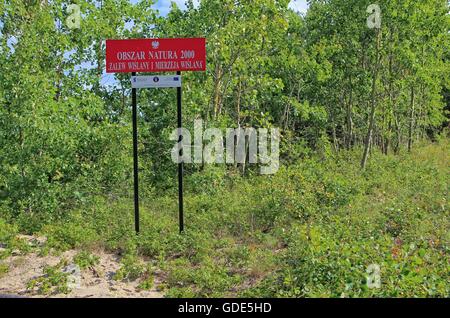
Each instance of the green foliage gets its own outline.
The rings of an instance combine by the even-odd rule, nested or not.
[[[78,265],[80,269],[84,269],[89,268],[96,266],[99,262],[99,257],[90,253],[86,251],[81,251],[73,258],[73,262],[77,265]]]
[[[7,264],[1,263],[0,264],[0,278],[2,278],[7,272],[8,274],[9,268],[9,266]]]
[[[60,220],[67,209],[88,200],[92,193],[108,192],[112,185],[126,182],[127,174],[123,169],[129,162],[126,124],[112,117],[118,103],[110,103],[110,94],[101,85],[101,76],[104,65],[103,38],[131,36],[137,31],[124,30],[126,20],[133,19],[137,28],[147,24],[152,14],[149,2],[133,5],[125,1],[117,0],[98,6],[96,1],[86,1],[81,4],[82,30],[69,30],[65,22],[65,9],[72,1],[58,0],[50,3],[14,1],[3,4],[1,16],[1,29],[0,58],[1,62],[0,84],[0,147],[2,154],[0,158],[0,195],[1,207],[5,204],[8,217],[15,218],[22,231],[31,232],[38,230],[44,225]],[[79,67],[81,63],[95,65],[95,68]]]
[[[32,290],[37,290],[38,294],[48,295],[61,293],[66,294],[70,293],[70,290],[68,286],[68,274],[61,271],[62,267],[68,264],[64,260],[55,266],[47,266],[43,268],[44,276],[43,276],[29,280],[27,284],[27,289]]]
[[[26,254],[32,251],[33,248],[28,241],[22,238],[16,237],[10,241],[10,245],[9,246],[10,250],[14,251],[14,250],[18,251],[22,254]]]
[[[18,233],[18,231],[17,226],[12,225],[7,223],[6,221],[1,218],[0,219],[0,244],[3,245],[8,245],[15,238]]]
[[[13,252],[18,252],[23,255],[29,253],[33,248],[28,241],[23,238],[17,236],[18,234],[18,230],[17,226],[9,224],[4,220],[0,218],[0,248],[3,248],[0,252],[0,260],[9,256]]]
[[[66,222],[60,225],[49,225],[43,228],[42,234],[48,237],[47,244],[47,248],[53,248],[59,250],[66,250],[70,248],[77,248],[85,246],[88,246],[93,243],[98,239],[98,234],[92,229],[81,224]]]
[[[119,281],[126,280],[132,281],[137,279],[143,275],[145,271],[145,267],[136,256],[131,254],[126,254],[121,260],[121,267],[114,276],[114,279]]]
[[[144,276],[141,282],[139,283],[138,288],[145,290],[149,290],[153,288],[154,286],[154,276],[153,276],[151,267],[149,267],[144,275]]]

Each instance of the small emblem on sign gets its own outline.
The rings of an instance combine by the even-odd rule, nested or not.
[[[158,77],[154,77],[153,80],[155,82],[159,82],[159,78]]]
[[[153,41],[152,44],[152,48],[155,49],[159,48],[160,43],[158,42],[160,41]]]

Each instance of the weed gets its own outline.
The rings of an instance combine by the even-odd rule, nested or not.
[[[27,284],[27,289],[32,290],[36,289],[39,294],[47,295],[54,294],[62,293],[67,294],[71,292],[68,286],[68,273],[62,272],[62,268],[67,264],[67,260],[63,260],[55,266],[46,266],[44,269],[44,275],[40,277],[33,279],[29,280]]]
[[[9,268],[9,266],[7,264],[1,263],[0,264],[0,278],[2,278],[7,272],[8,274]]]
[[[138,286],[138,288],[145,290],[149,290],[153,288],[154,286],[154,277],[150,268],[149,268],[145,274],[143,279]]]
[[[121,260],[121,266],[119,270],[115,273],[114,279],[118,281],[127,280],[131,281],[135,280],[145,273],[145,268],[141,262],[136,256],[131,254],[126,254]]]
[[[79,266],[81,270],[83,270],[90,267],[93,267],[99,263],[99,257],[90,253],[86,251],[80,251],[73,259],[74,263]]]

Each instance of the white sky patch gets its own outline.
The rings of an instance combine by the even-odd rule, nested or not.
[[[171,3],[173,2],[177,4],[177,5],[181,10],[185,10],[186,8],[186,1],[184,0],[157,0],[154,5],[153,7],[158,10],[161,16],[166,16],[169,12],[171,7]],[[201,0],[194,0],[193,2],[195,7],[197,7],[200,1]],[[131,0],[132,3],[136,3],[138,1],[136,0]]]
[[[306,13],[307,9],[308,9],[308,5],[306,0],[292,0],[289,5],[289,9],[290,8],[295,11],[302,13]]]
[[[155,2],[154,7],[155,9],[159,10],[161,16],[165,16],[169,13],[172,1],[173,3],[174,1],[181,10],[185,10],[186,8],[185,0],[159,0]],[[303,13],[307,13],[306,12],[308,8],[308,5],[306,0],[291,0],[290,5],[289,3],[289,8],[297,12]],[[197,7],[200,1],[201,0],[194,0],[194,6]],[[132,3],[136,3],[138,1],[136,0],[131,0]]]

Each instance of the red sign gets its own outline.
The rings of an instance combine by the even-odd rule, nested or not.
[[[172,39],[137,39],[115,40],[106,40],[106,73],[133,72],[160,72],[183,71],[206,71],[206,42],[205,38],[174,38]]]

